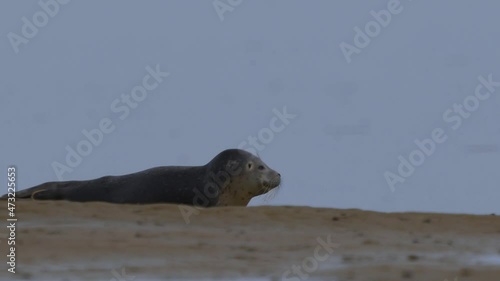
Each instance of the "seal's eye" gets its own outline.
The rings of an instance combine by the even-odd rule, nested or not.
[[[260,170],[264,170],[264,166],[261,165],[257,168]]]

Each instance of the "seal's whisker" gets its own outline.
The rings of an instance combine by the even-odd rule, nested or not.
[[[263,198],[263,202],[267,202],[266,203],[270,200],[274,199],[279,191],[279,189],[280,185],[277,186],[273,188],[268,188],[265,192],[265,196]]]
[[[260,195],[261,194],[263,194],[267,193],[269,188],[263,185],[259,190]]]
[[[270,192],[269,192],[264,196],[263,201],[267,203],[268,201],[272,199],[272,193],[273,195],[272,191]]]

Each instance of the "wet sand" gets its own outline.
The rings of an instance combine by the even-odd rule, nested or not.
[[[16,254],[16,275],[6,272],[6,226],[2,227],[0,241],[1,267],[0,280],[111,280],[115,281],[225,279],[234,280],[369,280],[482,281],[500,281],[500,217],[492,215],[479,216],[420,213],[381,213],[364,211],[301,207],[235,207],[206,209],[190,216],[187,224],[177,205],[117,205],[102,203],[90,203],[17,201]],[[7,225],[7,208],[0,213],[2,224]]]

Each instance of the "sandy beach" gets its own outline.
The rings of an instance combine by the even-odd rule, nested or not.
[[[38,202],[29,200],[17,202],[16,247],[16,274],[7,273],[7,227],[2,227],[0,248],[2,259],[1,280],[109,280],[123,281],[144,280],[220,280],[377,280],[500,281],[500,217],[491,214],[482,216],[421,213],[381,213],[351,209],[347,210],[303,207],[281,207],[213,208],[200,210],[185,219],[177,205],[117,205],[102,203],[77,203],[57,201]],[[6,226],[7,211],[1,213],[0,218]]]

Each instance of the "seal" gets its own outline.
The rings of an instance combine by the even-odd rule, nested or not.
[[[174,203],[206,207],[219,206],[246,206],[253,197],[266,193],[279,186],[281,179],[280,174],[267,166],[261,159],[243,150],[237,149],[229,149],[220,153],[204,166],[167,166],[157,167],[135,173],[118,176],[107,176],[92,180],[76,181],[49,182],[16,192],[16,198],[31,198],[35,200],[65,200],[81,202],[97,201],[124,204]],[[1,198],[7,198],[6,194]]]

